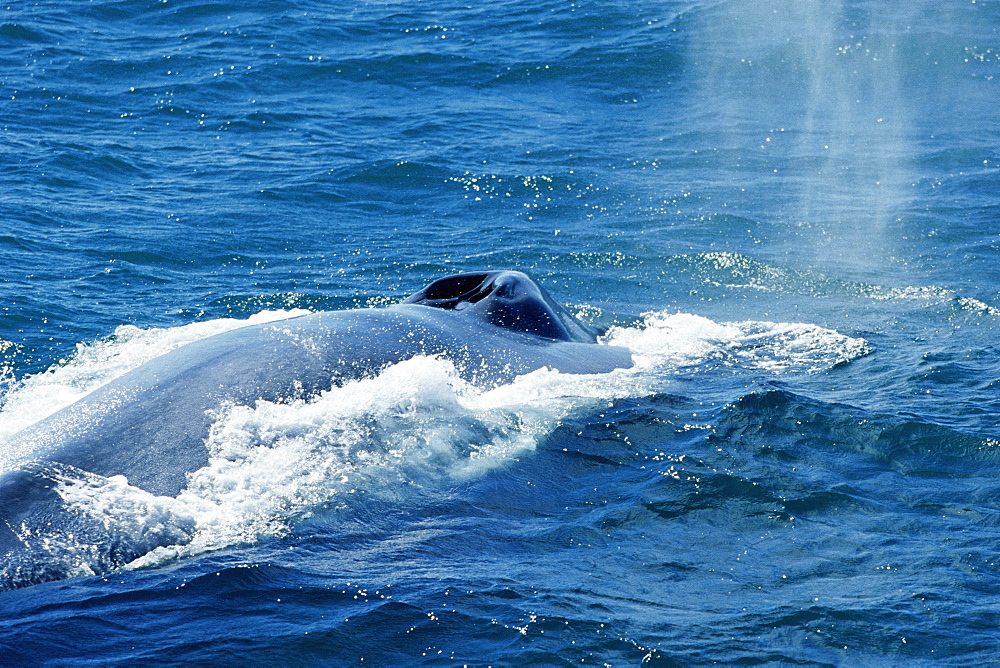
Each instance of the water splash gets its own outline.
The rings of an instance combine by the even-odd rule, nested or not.
[[[622,398],[668,391],[679,373],[727,367],[736,372],[772,374],[821,371],[867,353],[867,343],[814,325],[760,322],[718,323],[698,315],[649,313],[639,326],[611,328],[605,342],[631,348],[636,366],[605,374],[571,375],[544,368],[492,389],[479,388],[462,379],[451,362],[437,357],[418,357],[393,365],[377,376],[350,382],[308,399],[220,407],[206,442],[209,464],[189,474],[187,487],[175,497],[156,496],[132,485],[122,476],[102,477],[60,465],[44,470],[70,519],[65,526],[19,527],[22,542],[33,547],[32,559],[46,561],[18,566],[28,579],[38,573],[68,576],[159,565],[174,559],[288,533],[300,519],[320,510],[337,513],[355,496],[391,503],[422,493],[434,495],[463,480],[481,476],[529,453],[566,418]],[[240,325],[224,320],[169,329],[134,331],[101,344],[13,390],[1,417],[9,424],[19,424],[45,411],[33,404],[88,389],[129,370],[154,351],[163,352],[214,330]]]

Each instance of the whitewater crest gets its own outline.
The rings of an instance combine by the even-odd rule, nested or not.
[[[318,511],[336,513],[353,494],[390,503],[482,475],[530,453],[564,419],[613,400],[669,390],[678,373],[704,366],[770,374],[820,372],[870,352],[866,341],[812,325],[758,322],[718,323],[698,315],[647,313],[639,326],[611,328],[603,342],[631,349],[636,366],[603,374],[574,375],[543,368],[492,388],[480,388],[462,379],[451,362],[437,357],[418,356],[391,366],[378,375],[346,383],[310,398],[219,407],[206,443],[209,464],[188,475],[188,484],[176,497],[157,496],[132,485],[122,476],[102,477],[65,466],[49,475],[65,508],[87,529],[41,536],[37,528],[19,527],[22,540],[37,547],[31,558],[47,560],[46,568],[68,576],[158,565],[172,559],[286,534],[298,521]],[[51,402],[64,405],[153,357],[196,339],[245,324],[288,317],[289,312],[271,312],[247,321],[222,320],[157,330],[120,329],[111,340],[80,347],[75,357],[10,389],[0,416],[0,433],[9,433],[52,412]],[[38,571],[20,564],[24,574]],[[17,579],[8,564],[8,578]]]
[[[815,373],[834,367],[870,353],[872,349],[865,339],[845,335],[833,330],[809,324],[754,321],[720,323],[701,316],[683,313],[650,312],[644,315],[640,327],[615,328],[608,332],[607,342],[630,348],[638,366],[650,372],[674,370],[700,364],[724,364],[730,367],[779,373]]]

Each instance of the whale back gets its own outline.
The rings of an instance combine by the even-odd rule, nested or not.
[[[596,344],[597,331],[581,322],[521,272],[499,271],[457,275],[434,282],[402,303],[382,308],[318,312],[272,322],[248,325],[189,343],[147,362],[100,387],[87,396],[0,442],[0,590],[68,575],[51,569],[46,553],[49,537],[68,536],[100,548],[101,570],[109,570],[157,546],[123,541],[116,527],[67,508],[56,487],[65,482],[87,484],[101,477],[124,476],[130,485],[157,496],[176,496],[189,484],[188,475],[210,464],[206,440],[220,415],[231,406],[305,399],[351,380],[373,376],[393,364],[419,355],[440,356],[451,362],[460,377],[477,386],[490,387],[544,367],[567,373],[603,373],[633,365],[628,349]]]

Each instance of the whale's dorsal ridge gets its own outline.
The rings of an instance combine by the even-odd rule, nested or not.
[[[405,300],[406,304],[417,304],[449,310],[460,310],[501,328],[528,333],[555,340],[595,343],[598,331],[575,318],[568,310],[549,296],[545,290],[524,273],[517,271],[492,271],[457,274],[437,280]]]

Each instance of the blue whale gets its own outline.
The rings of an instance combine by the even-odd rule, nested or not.
[[[601,373],[632,366],[629,350],[597,343],[598,330],[579,321],[525,274],[509,270],[454,275],[435,281],[400,304],[379,308],[321,312],[265,324],[251,325],[196,341],[139,366],[62,410],[19,433],[0,446],[0,569],[4,569],[2,554],[20,551],[25,527],[50,521],[59,514],[59,500],[53,490],[53,471],[79,470],[105,476],[124,475],[131,484],[157,495],[175,495],[186,486],[186,474],[208,464],[206,441],[215,410],[227,405],[252,405],[259,400],[275,401],[304,398],[350,380],[376,375],[388,366],[415,356],[436,355],[450,360],[464,379],[481,386],[493,386],[544,366],[572,374]]]

